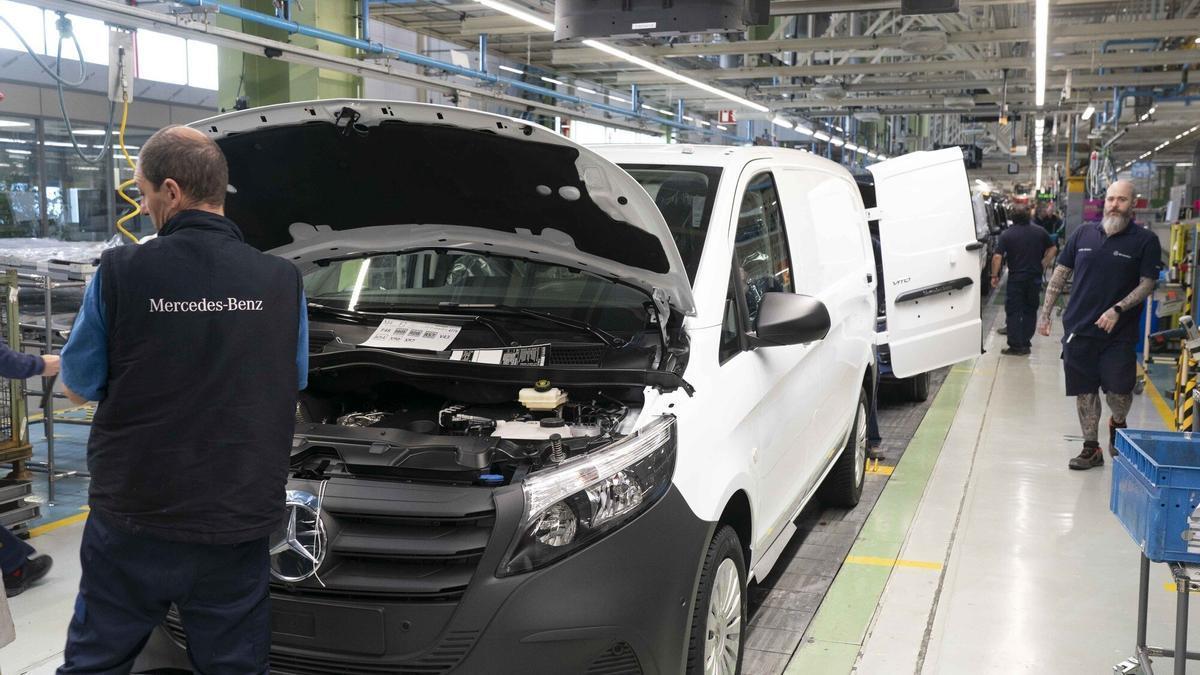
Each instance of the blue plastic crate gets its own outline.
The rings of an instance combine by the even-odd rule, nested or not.
[[[1119,430],[1116,445],[1120,455],[1114,460],[1110,508],[1149,560],[1157,562],[1183,562],[1200,563],[1200,541],[1192,553],[1185,538],[1188,529],[1188,519],[1200,501],[1200,433],[1133,430]]]

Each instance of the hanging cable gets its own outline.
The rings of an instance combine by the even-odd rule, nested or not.
[[[118,189],[118,195],[134,209],[118,219],[116,226],[120,233],[135,243],[139,243],[139,239],[124,226],[126,222],[138,216],[141,212],[141,204],[126,194],[125,190],[134,185],[137,181],[132,178],[121,183]],[[127,120],[129,105],[128,101],[124,101],[118,139],[120,148],[125,160],[130,168],[136,172],[136,166],[128,152],[124,138]]]
[[[32,58],[41,68],[48,75],[57,82],[73,87],[82,85],[86,78],[85,64],[81,50],[78,50],[78,40],[75,41],[79,57],[80,71],[80,76],[78,81],[67,82],[63,80],[56,70],[45,64],[14,26],[4,17],[0,14],[0,21],[8,27]],[[65,17],[61,17],[60,20],[65,20]],[[60,44],[62,38],[60,31]],[[68,25],[70,20],[66,20]]]

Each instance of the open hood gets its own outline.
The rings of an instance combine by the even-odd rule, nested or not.
[[[625,171],[586,148],[533,123],[477,111],[421,104],[356,100],[326,100],[256,108],[217,116],[191,124],[217,141],[227,157],[231,177],[225,212],[238,225],[251,245],[290,259],[305,270],[324,259],[434,247],[474,249],[583,269],[641,288],[687,315],[695,314],[694,299],[683,263],[666,224],[650,196]]]

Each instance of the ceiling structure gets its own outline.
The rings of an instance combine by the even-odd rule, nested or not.
[[[946,144],[975,143],[985,150],[985,170],[975,174],[1004,181],[1009,161],[1027,168],[1034,158],[1034,117],[1044,115],[1046,165],[1066,162],[1069,147],[1073,164],[1109,142],[1117,168],[1149,151],[1157,162],[1190,163],[1200,132],[1186,133],[1200,121],[1200,84],[1192,71],[1200,64],[1200,0],[1051,0],[1045,106],[1035,106],[1034,0],[961,0],[958,14],[903,15],[898,0],[771,0],[771,24],[736,33],[682,35],[608,41],[629,53],[768,107],[767,114],[741,109],[739,117],[767,120],[776,117],[846,128],[848,137],[867,129],[881,141],[880,151],[895,153]],[[595,89],[597,83],[626,99],[635,84],[648,105],[672,112],[682,99],[690,115],[715,121],[717,111],[738,107],[723,99],[578,42],[555,43],[552,33],[477,2],[449,0],[371,0],[371,17],[474,50],[485,33],[489,52],[529,67],[530,74]],[[553,22],[553,0],[503,0],[508,4]],[[1087,122],[1079,119],[1090,104],[1096,110]],[[1070,120],[1077,121],[1072,145]]]

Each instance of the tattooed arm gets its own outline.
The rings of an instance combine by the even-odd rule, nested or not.
[[[1072,271],[1069,267],[1060,264],[1055,267],[1054,272],[1047,286],[1044,302],[1039,321],[1039,332],[1046,337],[1050,334],[1051,313]]]
[[[1157,282],[1153,278],[1142,277],[1134,290],[1114,306],[1120,308],[1122,313],[1138,308],[1153,291]],[[1094,323],[1106,332],[1111,333],[1121,316],[1114,308],[1110,308]]]

